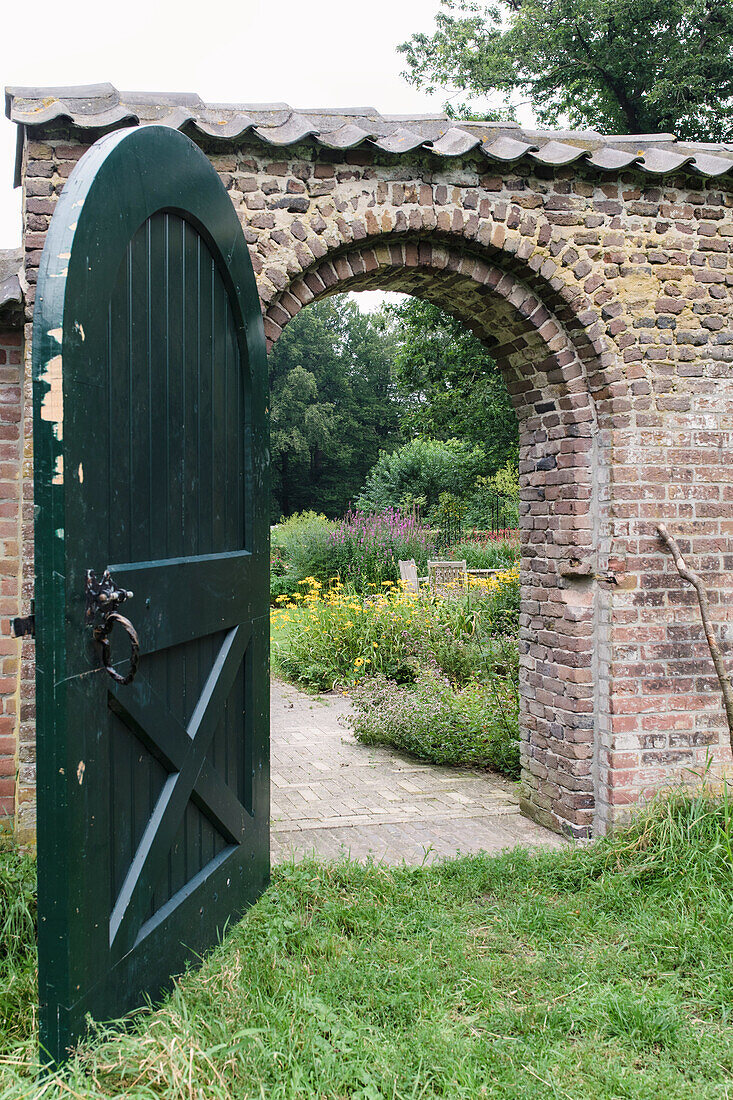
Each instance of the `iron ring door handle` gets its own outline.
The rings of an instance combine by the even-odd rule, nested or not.
[[[128,619],[116,612],[110,612],[105,617],[103,624],[95,629],[94,634],[95,639],[101,646],[103,664],[108,674],[113,680],[121,685],[127,685],[132,682],[137,672],[139,661],[139,640],[136,630]],[[120,625],[129,637],[131,646],[130,663],[130,669],[127,675],[123,676],[112,667],[111,658],[111,650],[109,638],[116,622]]]

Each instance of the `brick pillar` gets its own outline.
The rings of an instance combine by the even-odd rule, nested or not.
[[[0,831],[12,829],[15,810],[15,787],[19,765],[18,750],[19,684],[20,644],[11,635],[11,619],[20,613],[20,487],[21,483],[22,413],[21,383],[22,367],[22,331],[0,330]]]

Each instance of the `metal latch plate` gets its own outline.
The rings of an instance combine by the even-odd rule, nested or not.
[[[12,620],[12,625],[13,635],[18,638],[25,636],[35,637],[35,613],[24,617],[17,617]]]

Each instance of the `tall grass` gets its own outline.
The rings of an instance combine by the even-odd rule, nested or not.
[[[733,1068],[733,876],[730,794],[678,791],[657,800],[612,837],[586,846],[536,853],[515,849],[496,856],[480,855],[417,868],[306,861],[274,870],[272,886],[196,972],[185,975],[157,1010],[138,1013],[126,1030],[99,1025],[60,1075],[37,1082],[31,997],[19,1006],[16,1027],[30,1038],[0,1061],[0,1095],[5,1100],[100,1100],[118,1096],[137,1100],[230,1100],[234,1097],[276,1100],[427,1100],[431,1098],[509,1100],[543,1096],[565,1100],[721,1100],[729,1094]]]
[[[35,861],[11,847],[4,850],[0,847],[0,1054],[26,1038],[32,1031],[35,1019],[36,978],[35,967],[36,909],[36,878]]]

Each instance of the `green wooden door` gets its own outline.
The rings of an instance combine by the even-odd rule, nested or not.
[[[171,128],[152,126],[108,134],[88,151],[69,178],[52,219],[39,273],[33,336],[37,657],[39,955],[42,1046],[57,1061],[83,1029],[85,1017],[112,1019],[157,994],[266,888],[269,876],[268,650],[269,536],[266,354],[259,300],[246,244],[230,200],[207,158],[188,138]],[[140,662],[133,682],[120,685],[105,670],[86,608],[86,577],[90,569],[134,593],[121,610],[139,633]],[[130,642],[118,623],[111,633],[112,662],[120,678],[130,671]]]

